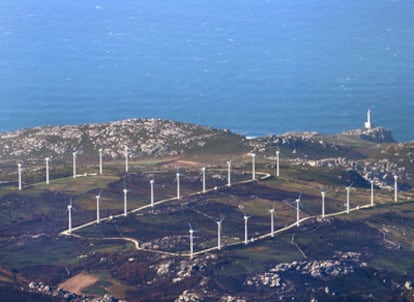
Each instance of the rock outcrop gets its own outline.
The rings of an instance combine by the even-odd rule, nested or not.
[[[102,147],[104,156],[111,159],[122,158],[125,153],[125,146],[129,147],[129,158],[136,158],[144,156],[158,157],[175,156],[182,153],[199,151],[219,142],[241,143],[246,139],[242,136],[234,134],[227,130],[218,130],[210,127],[159,119],[130,119],[111,123],[93,124],[88,124],[76,126],[53,126],[24,129],[8,133],[0,134],[0,162],[21,160],[30,161],[43,161],[46,155],[53,160],[67,158],[75,151],[80,155],[96,156],[98,150]]]
[[[396,141],[393,137],[391,131],[381,127],[374,127],[376,128],[364,129],[359,129],[346,131],[342,133],[342,135],[355,137],[368,141],[378,143],[395,143]]]

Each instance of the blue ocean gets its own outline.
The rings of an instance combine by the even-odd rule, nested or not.
[[[316,131],[328,134],[363,127],[367,110],[371,107],[373,123],[391,130],[398,141],[414,141],[413,121],[414,111],[414,1],[400,0],[316,0],[312,1],[292,0],[125,0],[121,1],[99,0],[1,0],[0,5],[0,132],[42,125],[57,125],[112,121],[136,117],[150,117],[170,119],[224,128],[249,136],[259,136],[295,131]]]

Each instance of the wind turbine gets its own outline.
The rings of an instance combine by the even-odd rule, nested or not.
[[[229,160],[228,162],[227,160],[228,172],[228,182],[227,186],[230,187],[231,185],[231,160]]]
[[[244,213],[243,217],[244,219],[244,232],[245,230],[244,234],[245,236],[244,240],[244,244],[247,245],[248,243],[248,219],[252,216],[248,216]]]
[[[72,233],[72,199],[70,199],[70,203],[67,207],[68,217],[68,232],[69,234]]]
[[[271,230],[271,237],[274,237],[274,218],[275,208],[273,205],[273,208],[269,210],[270,214]]]
[[[255,163],[255,159],[256,155],[257,154],[253,153],[248,154],[252,157],[252,180],[255,180],[256,178],[256,174],[255,169],[256,171]]]
[[[194,255],[193,238],[193,234],[195,231],[192,227],[190,223],[188,222],[189,229],[190,241],[190,258],[192,259]]]
[[[350,191],[352,187],[353,183],[353,181],[350,185],[345,188],[346,190],[346,213],[349,214],[350,212]]]
[[[127,196],[128,192],[125,182],[124,183],[123,195],[124,199],[124,217],[127,217]]]
[[[202,192],[205,193],[206,191],[206,167],[202,167]]]
[[[129,157],[128,152],[128,146],[125,146],[124,152],[125,150],[125,172],[129,173],[128,172],[129,170],[128,161],[128,155]]]
[[[394,202],[398,202],[398,176],[396,175],[394,175]]]
[[[300,225],[300,212],[301,198],[301,194],[302,196],[301,192],[296,200],[295,199],[296,205],[297,222],[296,223],[297,227],[301,226]]]
[[[374,180],[371,179],[370,181],[371,187],[370,203],[371,207],[374,207]]]
[[[223,215],[220,219],[215,221],[217,225],[217,246],[218,250],[221,250],[221,243],[222,227],[222,223],[224,219],[224,217]]]
[[[102,175],[103,173],[103,149],[101,148],[98,150],[99,154],[99,175]]]
[[[276,152],[276,177],[279,177],[280,173],[279,168],[280,152],[278,149]]]
[[[177,170],[176,176],[177,188],[177,198],[179,201],[180,197],[180,174]]]
[[[154,207],[154,179],[151,179],[150,182],[151,191],[150,195],[151,207]]]
[[[49,164],[50,158],[48,157],[45,158],[46,170],[46,184],[49,184],[50,183],[49,176]]]
[[[327,192],[323,190],[322,192],[321,190],[322,202],[322,219],[326,218],[325,217],[325,197],[328,192]]]
[[[76,179],[77,178],[76,163],[77,151],[75,151],[72,153],[73,157],[73,179]]]
[[[100,203],[102,190],[100,190],[98,194],[97,196],[96,194],[97,208],[97,224],[101,223],[100,222]]]
[[[21,191],[22,189],[22,172],[21,170],[22,164],[20,163],[17,164],[18,170],[18,190]]]

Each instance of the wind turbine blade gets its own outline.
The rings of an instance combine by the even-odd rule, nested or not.
[[[193,230],[192,227],[191,223],[189,222],[188,221],[189,230]]]

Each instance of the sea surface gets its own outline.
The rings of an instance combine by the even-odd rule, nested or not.
[[[1,0],[0,5],[0,132],[42,125],[57,125],[112,121],[136,117],[152,117],[170,119],[224,128],[249,136],[259,136],[295,131],[316,131],[329,134],[362,127],[370,107],[374,124],[393,130],[394,137],[401,141],[414,141],[414,1],[402,0],[308,0],[122,0]]]

